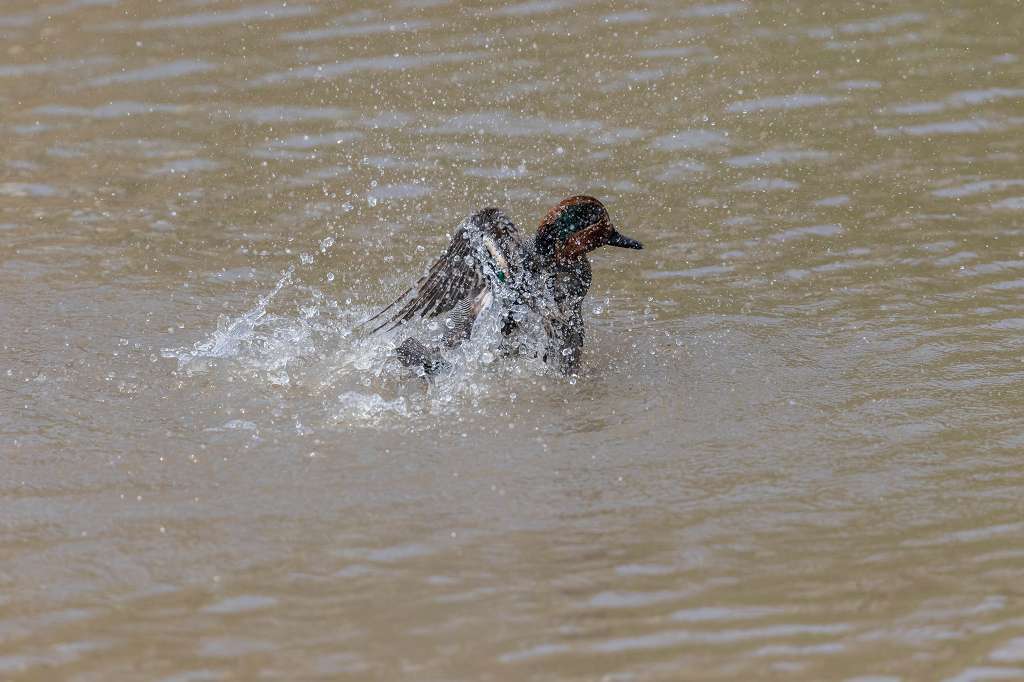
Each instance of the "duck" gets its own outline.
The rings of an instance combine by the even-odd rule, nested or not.
[[[367,336],[390,332],[407,323],[445,316],[440,345],[431,346],[411,335],[395,349],[400,363],[424,376],[433,376],[451,368],[443,353],[471,338],[475,320],[486,309],[497,304],[505,355],[523,352],[525,345],[514,341],[532,329],[541,331],[542,348],[536,351],[546,364],[569,376],[579,372],[584,342],[583,301],[592,284],[592,271],[588,254],[603,246],[642,250],[643,244],[618,232],[601,200],[589,195],[575,195],[562,200],[545,214],[534,236],[528,238],[501,209],[490,207],[477,211],[460,222],[444,253],[432,263],[424,275],[391,303],[359,325]]]

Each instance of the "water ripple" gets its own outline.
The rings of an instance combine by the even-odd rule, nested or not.
[[[726,106],[726,111],[733,113],[740,113],[744,114],[774,111],[794,110],[836,104],[843,101],[843,98],[829,95],[807,94],[788,95],[736,101]]]
[[[105,86],[114,84],[140,82],[177,78],[200,73],[205,73],[216,69],[217,67],[210,63],[197,60],[186,59],[163,63],[141,69],[137,69],[91,79],[85,82],[85,86]]]
[[[199,29],[258,22],[271,21],[288,18],[313,16],[318,13],[318,9],[312,5],[292,4],[278,2],[252,6],[234,10],[204,12],[145,20],[137,23],[113,24],[106,27],[110,30],[122,30],[126,28],[137,28],[147,30],[186,29]]]
[[[250,81],[253,86],[273,85],[298,80],[328,80],[359,72],[401,72],[420,69],[443,64],[457,64],[484,58],[489,54],[484,51],[449,54],[440,54],[415,56],[385,55],[307,66],[268,74]]]

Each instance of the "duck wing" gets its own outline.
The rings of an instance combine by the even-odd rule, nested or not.
[[[478,299],[484,291],[501,282],[509,283],[522,266],[523,240],[518,229],[507,216],[498,209],[488,208],[462,220],[446,250],[431,266],[425,275],[387,307],[358,325],[370,334],[391,330],[415,318],[431,318],[448,312],[464,301]]]

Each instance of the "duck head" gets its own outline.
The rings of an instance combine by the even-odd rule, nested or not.
[[[627,237],[617,231],[610,219],[607,210],[599,200],[590,196],[580,195],[564,199],[549,211],[539,226],[536,241],[537,252],[543,256],[561,262],[571,262],[581,258],[591,251],[606,245],[634,249],[643,249],[642,243]]]

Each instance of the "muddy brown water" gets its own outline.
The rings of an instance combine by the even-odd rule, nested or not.
[[[1019,2],[662,2],[370,3],[93,0],[4,0],[0,19],[0,680],[414,679],[419,680],[1024,680],[1024,9]],[[557,199],[583,191],[603,198],[622,231],[645,242],[646,251],[598,251],[582,374],[573,382],[475,346],[456,378],[429,388],[399,375],[384,345],[368,346],[350,334],[353,324],[417,277],[462,215],[499,204],[529,231]]]

